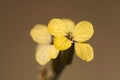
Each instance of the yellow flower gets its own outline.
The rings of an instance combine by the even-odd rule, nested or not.
[[[52,43],[52,38],[49,32],[48,31],[47,27],[44,25],[39,24],[37,25],[31,30],[30,34],[33,40],[39,44],[37,47],[36,52],[36,56],[35,56],[37,61],[39,64],[44,65],[47,63],[52,59],[56,58],[59,52],[59,49],[58,51]]]
[[[94,32],[93,27],[93,26],[90,22],[86,21],[82,21],[78,23],[75,26],[75,24],[72,20],[66,19],[59,19],[55,18],[51,20],[50,21],[48,25],[48,29],[49,31],[54,37],[53,41],[55,46],[58,50],[65,50],[71,47],[72,43],[76,44],[75,45],[74,48],[75,46],[75,51],[76,55],[82,59],[83,60],[87,61],[87,62],[92,60],[94,56],[93,49],[88,43],[85,43],[86,41],[90,39]]]

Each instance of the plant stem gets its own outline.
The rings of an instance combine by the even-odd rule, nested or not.
[[[55,74],[53,79],[51,80],[58,80],[58,79],[60,75],[67,65],[70,65],[72,63],[74,52],[74,46],[73,44],[70,48],[64,51],[60,51],[60,52],[57,58],[53,60],[52,64],[52,68],[54,73]]]
[[[64,51],[60,51],[58,57],[57,58],[53,60],[51,66],[52,66],[52,70],[49,65],[47,68],[47,65],[43,66],[40,66],[38,73],[38,80],[58,80],[59,77],[62,72],[66,67],[66,66],[71,64],[73,59],[74,53],[74,46],[73,44],[70,48]],[[53,75],[54,73],[54,77]]]

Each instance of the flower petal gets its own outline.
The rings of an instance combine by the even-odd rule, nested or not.
[[[87,61],[87,62],[91,61],[94,57],[93,49],[89,44],[85,43],[75,43],[75,49],[76,55],[82,59],[83,60]]]
[[[70,48],[72,42],[68,39],[65,37],[55,37],[54,39],[53,37],[53,41],[55,46],[58,50],[65,50],[69,48]]]
[[[39,24],[37,25],[31,30],[30,34],[33,40],[38,43],[43,44],[49,44],[51,41],[51,36],[48,31],[47,27],[44,25]]]
[[[50,45],[41,45],[37,47],[36,56],[36,60],[39,64],[44,65],[48,63],[51,59],[49,56],[48,52],[50,48]]]
[[[56,49],[54,45],[51,45],[50,49],[48,51],[49,57],[54,59],[58,56],[59,52],[60,51]]]
[[[68,31],[66,26],[64,22],[60,19],[57,19],[55,18],[51,20],[50,21],[48,24],[48,29],[50,33],[54,36],[66,36]]]
[[[72,33],[74,29],[75,24],[72,20],[68,19],[64,19],[66,18],[62,19],[64,22],[68,30],[68,31]]]
[[[93,27],[93,26],[90,22],[86,21],[82,21],[78,23],[75,27],[74,31],[73,32],[73,36],[74,36],[73,40],[80,42],[84,42],[90,39],[94,32]]]

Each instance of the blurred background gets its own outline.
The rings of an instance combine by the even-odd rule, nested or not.
[[[36,44],[31,38],[29,34],[31,28],[36,24],[40,23],[45,24],[47,25],[48,21],[52,18],[69,18],[75,21],[76,23],[82,20],[87,20],[93,23],[95,31],[95,33],[93,37],[89,40],[89,42],[94,48],[95,57],[94,60],[88,63],[83,61],[80,59],[75,55],[74,58],[72,65],[68,66],[64,71],[59,80],[120,80],[120,35],[119,37],[120,31],[120,1],[118,0],[0,0],[0,80],[37,80],[36,76],[37,74],[38,68],[38,64],[35,60],[35,50]]]

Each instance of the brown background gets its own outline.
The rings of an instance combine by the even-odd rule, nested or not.
[[[75,21],[76,23],[81,20],[87,20],[91,21],[94,25],[95,33],[91,40],[89,42],[94,48],[95,56],[94,60],[92,62],[88,63],[85,62],[81,60],[77,57],[75,55],[72,65],[71,65],[65,69],[65,70],[61,76],[60,80],[120,80],[120,27],[120,1],[118,0],[0,0],[0,80],[36,80],[36,76],[38,65],[34,58],[36,43],[33,42],[29,34],[30,29],[36,24],[39,23],[47,24],[50,19],[55,17],[62,18],[69,18]]]

